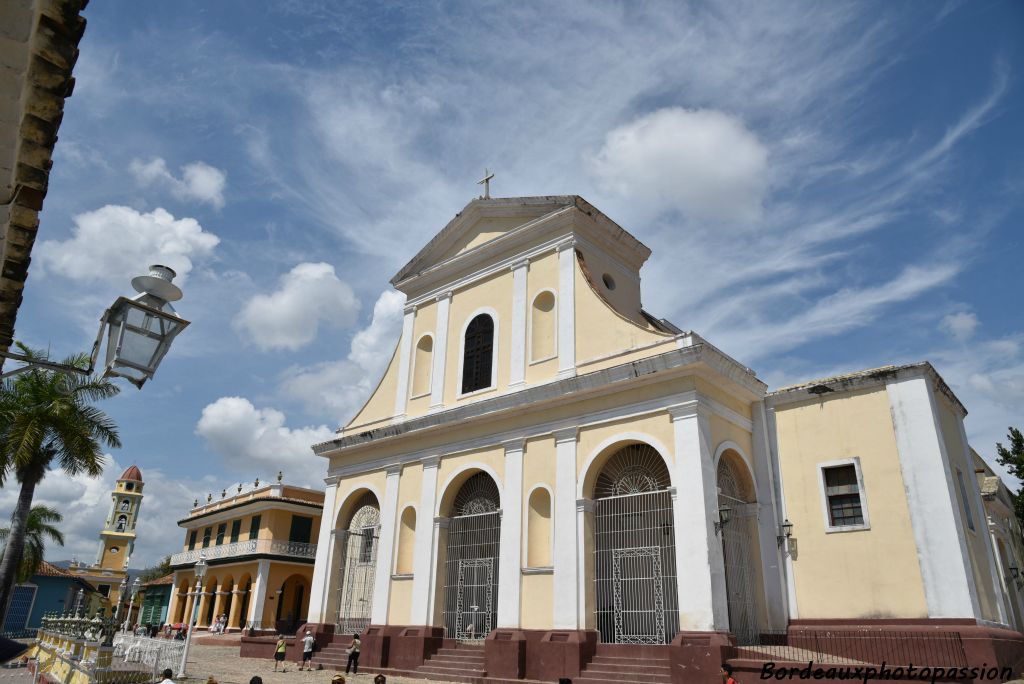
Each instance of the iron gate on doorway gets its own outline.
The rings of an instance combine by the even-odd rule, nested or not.
[[[595,573],[598,629],[602,643],[647,644],[665,644],[670,642],[679,628],[674,532],[672,518],[671,496],[668,491],[663,490],[595,499]]]
[[[467,479],[458,492],[452,506],[453,515],[448,526],[444,603],[443,617],[447,637],[462,640],[476,640],[485,638],[496,625],[496,617],[501,516],[498,510],[500,498],[496,483],[485,473],[479,472]]]
[[[759,560],[753,555],[759,552],[757,541],[757,505],[721,495],[719,501],[724,502],[730,509],[728,522],[721,530],[727,593],[729,628],[740,645],[758,644],[759,632],[756,600],[758,580],[755,565]]]
[[[374,506],[363,506],[355,514],[348,530],[340,531],[341,538],[338,542],[342,551],[340,566],[341,590],[337,629],[340,634],[361,633],[370,625],[372,600],[379,533],[379,512]]]

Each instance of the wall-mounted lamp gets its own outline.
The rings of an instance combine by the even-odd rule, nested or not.
[[[722,504],[718,510],[718,516],[719,520],[714,523],[716,534],[720,533],[724,526],[729,522],[731,510],[729,506]]]
[[[793,524],[787,518],[784,522],[780,524],[779,534],[777,536],[777,544],[781,547],[792,535]]]

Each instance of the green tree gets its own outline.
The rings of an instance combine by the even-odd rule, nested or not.
[[[85,474],[94,477],[101,475],[104,463],[103,446],[117,448],[121,445],[116,426],[111,418],[91,404],[117,395],[119,388],[108,380],[79,374],[62,373],[37,367],[5,380],[0,387],[0,486],[13,474],[21,487],[12,517],[6,550],[0,562],[0,625],[4,622],[23,554],[35,489],[51,468],[59,468],[67,476]],[[86,367],[89,359],[85,353],[64,359],[63,364],[80,368]],[[32,359],[47,360],[46,354],[18,343],[19,352]]]
[[[1005,447],[1001,442],[996,445],[998,463],[1007,468],[1008,472],[1020,481],[1024,482],[1024,434],[1018,429],[1009,426],[1007,435],[1009,443],[1009,448]],[[1024,528],[1024,486],[1014,495],[1015,512],[1019,522]]]
[[[31,508],[27,521],[23,554],[16,577],[17,582],[26,582],[37,573],[45,555],[46,539],[63,547],[64,536],[55,525],[63,522],[63,516],[56,509],[41,505],[36,505]],[[0,544],[4,544],[6,549],[6,543],[11,529],[3,526],[0,530]]]
[[[165,576],[173,572],[170,562],[170,556],[165,556],[158,565],[145,569],[140,573],[139,578],[141,583],[145,583]]]

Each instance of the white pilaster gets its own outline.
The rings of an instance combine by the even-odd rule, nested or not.
[[[311,585],[308,615],[308,621],[318,623],[324,623],[328,621],[325,612],[327,603],[330,571],[334,559],[335,545],[334,514],[338,486],[335,480],[326,486],[323,510],[317,546],[317,552]]]
[[[429,625],[431,621],[433,604],[430,599],[433,591],[432,580],[436,556],[436,547],[434,543],[434,527],[433,522],[436,497],[439,457],[433,456],[422,460],[423,468],[420,502],[418,509],[414,553],[414,572],[410,621],[410,625]]]
[[[452,296],[450,291],[437,296],[437,318],[434,339],[434,346],[432,368],[431,398],[430,407],[433,411],[443,407],[443,402],[445,379],[450,305]]]
[[[559,287],[557,313],[558,333],[558,378],[570,377],[576,374],[575,343],[575,261],[575,240],[570,240],[558,245],[559,273]]]
[[[399,420],[404,419],[407,403],[410,366],[411,362],[413,327],[415,315],[415,306],[405,307],[404,314],[402,335],[400,344],[398,377],[394,408],[394,419]]]
[[[371,623],[378,625],[387,624],[391,583],[391,572],[394,553],[395,532],[397,515],[399,481],[401,466],[395,466],[388,469],[385,484],[384,499],[381,505],[380,516],[381,527],[374,577],[374,583],[371,613]]]
[[[677,583],[681,629],[697,631],[728,630],[727,595],[722,544],[713,524],[719,519],[716,475],[710,443],[709,413],[699,398],[669,408],[674,429],[675,451],[673,516],[676,536]]]
[[[754,476],[757,484],[758,524],[762,568],[769,629],[784,630],[787,625],[784,573],[782,569],[784,554],[777,540],[782,520],[775,496],[776,490],[763,400],[751,404]]]
[[[498,597],[497,628],[518,628],[520,621],[522,530],[522,491],[524,444],[523,440],[505,442],[504,491],[502,497],[502,511],[500,532],[499,587]]]
[[[554,629],[576,629],[579,619],[577,583],[578,570],[577,563],[577,511],[576,501],[577,449],[578,429],[574,427],[554,432],[554,438],[556,447],[555,466],[556,476],[554,510],[554,547],[553,570],[554,593],[552,625]]]
[[[981,618],[963,529],[958,525],[957,499],[949,466],[949,461],[934,410],[934,400],[928,377],[920,376],[886,385],[900,462],[930,618]]]
[[[586,573],[587,557],[585,536],[587,516],[594,512],[595,505],[593,500],[579,499],[576,504],[577,537],[576,541],[577,553],[577,624],[579,629],[585,629],[587,625],[587,605],[586,601],[589,585]]]
[[[787,507],[785,495],[785,483],[782,476],[774,409],[767,407],[763,407],[764,419],[767,436],[771,471],[774,477],[773,489],[775,492],[778,517],[784,521],[788,520]],[[780,548],[780,552],[783,562],[783,577],[785,585],[785,591],[787,614],[787,620],[799,619],[799,608],[796,595],[795,574],[792,555],[787,541]]]
[[[261,628],[267,628],[262,623],[262,619],[267,593],[270,590],[268,585],[270,565],[269,559],[259,559],[257,567],[257,571],[252,590],[248,622],[252,624],[256,624]],[[198,604],[199,597],[197,597],[193,604]]]
[[[513,291],[511,331],[511,358],[509,388],[513,390],[520,388],[525,385],[526,350],[527,342],[527,325],[528,303],[527,299],[528,259],[523,259],[512,264],[513,282]]]

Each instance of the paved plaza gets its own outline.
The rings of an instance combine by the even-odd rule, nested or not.
[[[194,645],[190,648],[187,670],[190,678],[205,681],[207,677],[213,676],[219,684],[247,684],[252,676],[259,675],[265,684],[328,684],[336,670],[326,668],[322,670],[298,671],[294,661],[286,662],[284,671],[274,672],[274,663],[273,659],[242,658],[238,656],[239,651],[238,646],[218,646]],[[422,684],[427,680],[388,676],[388,684]],[[356,676],[347,676],[347,681],[361,684],[372,684],[373,674],[361,673]]]

